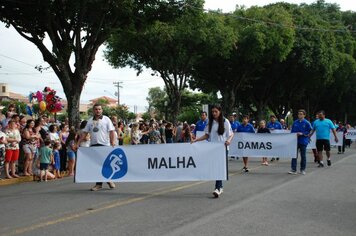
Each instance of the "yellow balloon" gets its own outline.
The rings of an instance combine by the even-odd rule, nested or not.
[[[46,110],[46,103],[43,101],[42,100],[39,104],[40,109],[42,112]]]

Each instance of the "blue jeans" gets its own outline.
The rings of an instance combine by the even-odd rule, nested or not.
[[[215,187],[215,189],[221,190],[219,189],[223,188],[222,180],[216,180]],[[228,151],[226,148],[226,160],[228,157]],[[227,174],[228,176],[228,172],[227,170]]]
[[[299,148],[300,152],[301,159],[300,166],[300,171],[305,171],[306,167],[306,145],[298,144],[297,151]],[[291,165],[292,172],[297,170],[297,158],[292,158]]]
[[[173,138],[166,138],[166,143],[173,143]]]

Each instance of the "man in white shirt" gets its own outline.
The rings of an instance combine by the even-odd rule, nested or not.
[[[83,130],[82,134],[78,143],[78,148],[83,140],[84,140],[89,132],[91,138],[90,141],[90,146],[115,146],[115,128],[110,118],[102,114],[103,112],[102,106],[99,104],[95,104],[93,107],[94,116],[88,120],[88,122]],[[96,191],[102,189],[102,182],[97,182],[95,186],[90,191]],[[114,189],[116,185],[112,182],[108,182],[110,189]]]

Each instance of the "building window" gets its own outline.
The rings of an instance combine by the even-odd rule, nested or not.
[[[2,93],[5,93],[6,91],[6,86],[2,86]]]

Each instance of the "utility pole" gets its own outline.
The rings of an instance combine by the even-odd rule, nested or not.
[[[117,92],[118,106],[120,106],[120,88],[122,88],[122,86],[120,84],[124,83],[121,81],[117,81],[119,82],[113,82],[114,86],[117,87]]]

